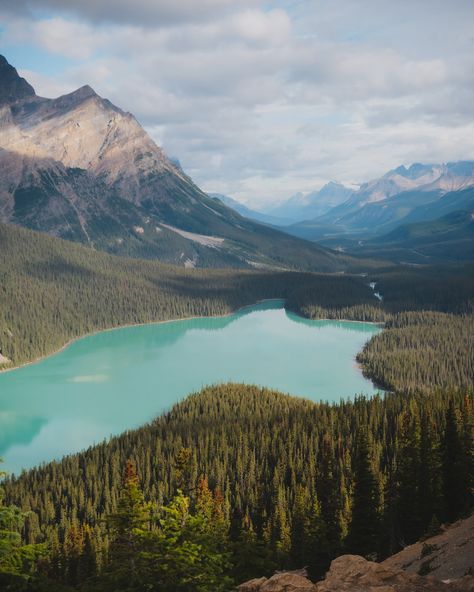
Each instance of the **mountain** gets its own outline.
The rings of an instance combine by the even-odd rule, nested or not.
[[[8,364],[18,365],[52,353],[74,338],[100,330],[129,324],[153,322],[188,317],[216,315],[225,316],[239,308],[265,299],[282,298],[291,304],[291,310],[299,311],[300,301],[317,296],[320,305],[340,306],[354,303],[359,304],[373,301],[372,292],[361,277],[348,274],[318,274],[302,272],[273,270],[205,269],[190,270],[156,261],[124,258],[93,250],[84,245],[13,225],[0,223],[0,366]],[[62,319],[58,323],[58,310]]]
[[[328,236],[322,239],[324,245],[337,250],[348,252],[355,256],[370,258],[385,259],[396,263],[427,264],[462,262],[474,260],[474,201],[470,210],[457,210],[435,219],[428,219],[421,222],[404,223],[387,233],[378,236],[368,235],[350,235]],[[311,227],[305,227],[309,233]]]
[[[188,267],[276,267],[332,270],[344,267],[344,260],[325,249],[312,245],[246,219],[201,191],[183,171],[177,161],[173,163],[148,135],[132,114],[122,110],[87,86],[55,99],[38,97],[30,86],[3,57],[0,64],[1,106],[0,113],[0,221],[24,226],[120,255],[158,259]]]
[[[208,193],[209,196],[222,202],[223,204],[237,212],[242,216],[268,225],[279,226],[283,226],[291,223],[291,219],[282,218],[274,216],[248,208],[236,200],[228,196],[217,193]]]
[[[0,106],[35,95],[35,92],[32,86],[23,78],[19,76],[15,68],[8,63],[4,56],[0,55],[0,79],[1,83],[0,88]]]
[[[382,258],[388,258],[392,260],[425,263],[436,261],[461,261],[474,259],[474,209],[470,211],[458,211],[452,212],[438,219],[421,222],[403,224],[387,234],[376,238],[360,249],[361,253],[367,256],[369,252]]]
[[[346,201],[352,194],[353,190],[339,183],[333,182],[329,182],[319,190],[305,194],[301,192],[297,193],[281,204],[275,207],[265,210],[267,214],[295,222],[312,219],[322,215],[341,203]]]
[[[448,193],[457,192],[474,187],[474,162],[468,161],[429,165],[415,163],[408,168],[402,166],[387,173],[381,177],[364,184],[346,201],[313,221],[316,226],[337,226],[351,232],[357,231],[381,232],[399,223],[406,218],[417,208],[425,206],[425,211],[432,211],[432,218],[442,214],[440,212],[434,213],[433,207],[437,209],[439,200]],[[451,211],[461,208],[454,206]]]

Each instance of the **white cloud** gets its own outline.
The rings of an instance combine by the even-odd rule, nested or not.
[[[3,0],[2,8],[12,13],[34,14],[39,10],[46,10],[73,15],[95,22],[104,23],[133,23],[148,26],[164,26],[177,23],[202,21],[231,10],[235,4],[235,0],[199,0],[199,4],[194,0],[133,0],[114,0],[112,4],[110,0]],[[259,4],[261,0],[239,0],[240,6]]]
[[[117,5],[114,23],[104,23],[105,2],[69,3],[87,21],[59,15],[60,0],[47,0],[48,7],[58,7],[58,13],[51,17],[5,16],[6,30],[0,41],[14,44],[31,43],[52,54],[70,57],[74,62],[52,79],[41,72],[23,72],[44,96],[70,91],[86,82],[124,109],[133,112],[168,153],[179,158],[183,166],[204,189],[227,193],[250,203],[280,198],[300,190],[312,190],[331,178],[347,182],[361,182],[403,162],[474,158],[474,148],[471,141],[474,111],[474,90],[472,80],[474,65],[473,36],[469,26],[474,13],[472,2],[454,0],[455,7],[433,0],[433,10],[426,11],[426,3],[414,0],[407,19],[408,0],[396,5],[385,0],[341,1],[329,3],[298,3],[285,10],[276,4],[263,8],[259,1],[238,2],[212,0],[202,3],[202,12],[196,16],[195,2],[135,2],[140,18],[129,19],[125,3]],[[150,11],[162,10],[159,20],[154,15],[144,27],[143,18]]]

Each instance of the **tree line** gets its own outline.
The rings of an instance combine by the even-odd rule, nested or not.
[[[403,391],[431,390],[435,388],[470,388],[474,383],[474,349],[473,345],[474,325],[474,314],[457,315],[428,311],[399,313],[387,320],[384,331],[374,336],[357,356],[357,360],[362,364],[365,374],[385,389]]]
[[[353,302],[368,303],[375,299],[365,279],[357,276],[343,276],[268,270],[255,271],[233,270],[193,270],[175,267],[158,262],[121,258],[94,251],[86,247],[27,230],[0,224],[0,350],[15,366],[52,353],[74,338],[95,331],[127,324],[145,323],[194,316],[224,315],[262,299],[275,298],[288,299],[294,291],[310,294],[319,302],[336,302],[341,305]],[[293,298],[294,306],[299,306],[298,300]]]
[[[441,522],[456,520],[473,510],[473,392],[436,390],[426,393],[391,394],[331,404],[306,401],[254,386],[229,384],[208,388],[184,400],[150,424],[63,459],[29,471],[4,483],[7,504],[26,514],[21,532],[23,545],[45,547],[40,573],[59,585],[95,590],[112,590],[130,562],[137,568],[137,584],[123,590],[144,590],[144,577],[150,590],[168,590],[166,578],[186,578],[187,568],[177,574],[174,553],[183,554],[183,567],[198,547],[205,583],[189,582],[174,590],[227,590],[235,583],[281,569],[306,566],[314,579],[322,576],[333,558],[345,551],[380,559],[427,534],[436,532]],[[124,544],[131,532],[121,530],[138,516],[132,542]],[[160,572],[163,556],[170,559],[168,575]],[[123,500],[132,484],[135,502]],[[124,466],[131,479],[124,478]]]
[[[0,224],[0,351],[14,366],[55,352],[70,340],[88,333],[127,324],[144,323],[195,316],[223,315],[262,299],[281,298],[285,300],[285,307],[311,319],[345,319],[386,323],[388,330],[372,340],[359,359],[367,376],[388,388],[406,389],[473,384],[474,378],[467,329],[471,327],[474,296],[474,275],[472,266],[418,269],[393,267],[371,271],[371,275],[322,274],[265,270],[255,271],[231,270],[187,270],[155,262],[121,258],[94,251],[86,247],[23,229]],[[429,352],[421,336],[429,335],[439,364],[433,370]],[[396,340],[399,334],[410,340],[409,352],[401,352]],[[383,302],[378,302],[369,286],[370,280],[377,281],[376,288],[383,294]],[[462,316],[458,322],[454,316],[429,316],[425,311],[436,311]],[[405,381],[400,370],[402,362],[411,369]],[[397,316],[407,311],[420,313]]]

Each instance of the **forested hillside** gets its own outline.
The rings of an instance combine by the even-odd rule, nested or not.
[[[0,221],[44,232],[118,255],[163,261],[183,267],[209,267],[246,268],[259,267],[329,271],[346,269],[349,258],[315,244],[301,240],[243,217],[202,191],[182,169],[170,160],[134,117],[100,96],[88,85],[54,99],[37,96],[34,90],[0,54],[0,84],[2,116],[0,122]]]
[[[208,388],[184,400],[151,424],[79,453],[29,472],[5,484],[7,501],[33,513],[27,515],[23,533],[25,543],[47,542],[48,556],[43,563],[43,573],[56,580],[79,586],[89,579],[90,590],[114,590],[120,578],[129,578],[130,589],[175,590],[227,590],[235,582],[271,573],[273,569],[308,566],[312,577],[322,576],[331,559],[344,551],[382,558],[438,527],[440,521],[453,521],[472,509],[473,431],[472,392],[460,391],[364,398],[333,404],[318,404],[256,387],[230,384]],[[171,528],[169,520],[203,520],[210,538],[201,539],[201,560],[205,587],[183,585],[191,543],[196,543],[196,531]],[[163,575],[163,568],[181,552],[183,569]],[[127,548],[119,536],[127,524],[135,525]],[[152,578],[162,578],[169,586],[154,587]],[[139,475],[136,481],[131,465],[122,476],[129,459]],[[218,583],[209,584],[212,574],[218,577]],[[123,570],[133,557],[133,569]],[[98,580],[90,582],[92,574],[98,573]]]
[[[457,267],[439,267],[419,269],[399,268],[376,271],[370,276],[376,283],[375,290],[382,294],[382,302],[367,301],[361,294],[348,295],[344,298],[330,298],[330,285],[321,287],[320,294],[316,297],[309,286],[303,286],[293,291],[288,297],[287,306],[311,319],[348,319],[385,322],[385,330],[371,339],[356,358],[362,366],[364,374],[384,389],[400,391],[430,391],[434,388],[468,388],[474,385],[474,270],[472,265]]]
[[[2,355],[16,365],[33,360],[56,351],[70,340],[91,332],[127,324],[144,323],[195,316],[222,315],[265,298],[283,298],[287,308],[312,319],[328,318],[400,323],[394,315],[406,311],[419,311],[404,317],[404,334],[412,334],[410,351],[402,354],[411,364],[409,374],[399,373],[400,357],[394,351],[399,345],[385,332],[364,351],[371,353],[360,358],[368,375],[389,388],[403,389],[439,386],[468,385],[474,383],[472,346],[468,348],[474,298],[474,275],[472,265],[458,267],[374,269],[370,274],[317,274],[298,272],[227,270],[188,270],[154,262],[120,258],[94,251],[86,247],[16,227],[0,225],[0,348]],[[432,350],[443,358],[438,365],[438,376],[434,380],[429,355],[422,339],[413,336],[431,334]],[[442,316],[435,317],[446,321],[433,324],[432,317],[422,313],[427,310],[464,315],[462,322]],[[368,285],[370,281],[376,282],[376,288],[383,296],[381,303]]]
[[[357,360],[364,366],[364,373],[384,388],[392,390],[408,390],[412,391],[429,390],[435,388],[469,388],[473,386],[474,370],[474,315],[456,315],[432,312],[411,312],[397,314],[388,320],[382,333],[373,337],[358,355]]]
[[[94,251],[89,248],[20,228],[0,224],[0,350],[16,365],[52,353],[73,338],[98,330],[126,324],[151,322],[194,316],[223,315],[264,298],[287,298],[296,288],[310,294],[321,303],[329,301],[343,305],[353,301],[367,303],[375,300],[364,278],[291,272],[228,270],[189,270],[154,262],[120,258]]]

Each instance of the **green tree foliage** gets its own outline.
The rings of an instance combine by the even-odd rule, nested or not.
[[[472,439],[472,393],[435,391],[429,394],[389,394],[368,399],[361,397],[337,404],[315,403],[256,387],[232,384],[207,388],[185,400],[147,426],[6,481],[7,502],[35,510],[37,517],[35,541],[56,540],[63,546],[71,528],[88,526],[94,534],[99,574],[114,568],[114,549],[128,549],[117,533],[133,533],[131,548],[146,549],[136,574],[152,573],[155,581],[177,573],[181,552],[188,561],[204,561],[196,572],[189,566],[189,574],[205,573],[208,582],[216,576],[216,563],[224,566],[219,578],[230,575],[238,580],[270,573],[275,568],[307,566],[313,578],[322,575],[333,557],[349,546],[356,553],[371,554],[379,548],[381,556],[410,543],[428,531],[434,522],[462,517],[472,506]],[[141,472],[124,490],[122,468],[130,458]],[[453,498],[447,458],[455,460],[458,489]],[[188,482],[188,494],[176,494],[176,483]],[[125,575],[135,573],[125,559],[119,559]],[[430,497],[426,512],[421,512],[427,490]],[[171,557],[169,563],[155,559],[163,554]],[[210,555],[192,553],[200,546]],[[103,523],[114,524],[108,536]],[[376,528],[380,509],[382,528]],[[184,527],[171,537],[180,524]]]
[[[123,478],[123,483],[116,511],[107,516],[106,521],[111,541],[109,549],[109,558],[105,571],[104,579],[107,583],[107,589],[128,591],[140,589],[143,574],[139,556],[142,547],[141,542],[151,518],[151,505],[145,503],[143,494],[139,486],[138,477],[135,470],[134,465],[131,461],[127,461]]]
[[[462,417],[460,417],[460,410],[455,407],[454,401],[451,400],[446,413],[446,425],[441,445],[444,495],[444,510],[446,518],[451,521],[461,515],[469,512],[473,499],[473,489],[474,485],[472,471],[473,456],[472,437],[472,401],[465,401],[462,410]]]
[[[472,345],[472,336],[474,332],[474,315],[456,315],[437,312],[410,312],[397,314],[387,321],[384,331],[372,338],[356,358],[363,366],[365,374],[383,387],[391,390],[418,391],[423,390],[427,392],[435,388],[470,388],[474,382],[474,349]]]
[[[345,542],[345,547],[349,553],[357,553],[367,557],[376,555],[379,547],[380,527],[379,519],[380,497],[379,487],[371,465],[371,459],[367,437],[362,431],[357,438],[353,478],[354,486],[351,516],[348,533]]]
[[[295,289],[311,295],[314,301],[324,304],[326,300],[348,305],[355,298],[361,302],[372,302],[374,297],[364,278],[284,271],[198,270],[179,268],[157,262],[121,258],[94,251],[86,247],[23,229],[0,224],[0,351],[16,365],[53,353],[72,339],[96,331],[128,324],[145,323],[196,316],[224,315],[262,299],[275,298],[288,298]],[[298,306],[299,298],[293,298],[294,306]]]
[[[28,515],[15,505],[9,505],[5,503],[3,487],[0,486],[0,587],[5,587],[12,590],[20,590],[27,587],[32,577],[36,571],[37,565],[45,550],[44,545],[29,545],[22,542],[21,529]],[[6,473],[0,470],[0,479],[4,478]]]
[[[222,509],[222,500],[219,494],[210,491],[204,478],[200,483],[194,508],[190,508],[190,500],[179,491],[168,504],[157,508],[144,500],[133,464],[128,460],[126,467],[117,511],[107,517],[106,521],[110,532],[111,540],[108,560],[103,572],[87,585],[89,590],[136,592],[144,590],[160,592],[218,592],[230,589],[233,580],[226,574],[230,572],[228,545],[228,530]]]

